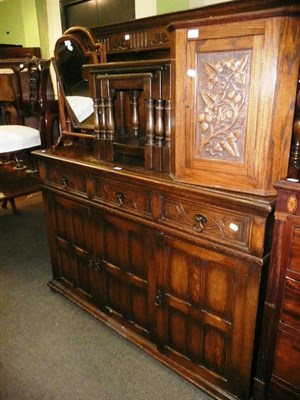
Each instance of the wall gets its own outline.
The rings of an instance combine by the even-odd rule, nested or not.
[[[58,37],[62,35],[60,17],[59,0],[0,0],[0,43],[5,44],[18,44],[27,47],[41,47],[42,57],[47,58],[52,57],[54,45]],[[135,0],[136,18],[141,18],[149,16],[209,5],[231,0]]]
[[[53,52],[56,40],[62,35],[62,30],[61,25],[60,14],[59,1],[57,0],[46,0],[46,4],[48,21],[48,36],[49,46],[47,50],[47,57],[51,57],[53,56]]]
[[[157,14],[165,14],[165,13],[178,11],[185,10],[189,8],[189,0],[175,0],[171,1],[165,0],[157,0],[156,4],[157,10],[156,9]]]
[[[13,44],[22,45],[25,47],[40,47],[40,41],[38,24],[37,19],[36,0],[2,0],[0,3],[0,43],[5,44]]]
[[[135,0],[136,8],[136,18],[141,18],[154,15],[185,10],[191,8],[196,8],[211,5],[228,1],[232,0],[171,0],[173,1],[167,0]]]
[[[135,9],[136,19],[141,18],[149,16],[156,15],[156,4],[157,0],[135,0]]]

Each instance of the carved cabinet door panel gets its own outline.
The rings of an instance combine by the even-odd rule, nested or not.
[[[189,370],[193,380],[214,391],[216,387],[232,396],[242,399],[247,399],[249,394],[254,332],[255,328],[260,274],[260,268],[238,257],[234,258],[228,255],[214,252],[173,238],[162,235],[157,238],[157,265],[159,269],[155,300],[157,316],[157,341],[159,349],[169,358],[177,362],[182,370]]]
[[[289,20],[272,19],[268,20],[261,19],[222,24],[222,26],[212,25],[203,26],[195,24],[194,29],[180,29],[175,33],[176,43],[176,95],[176,133],[174,173],[176,178],[195,183],[238,191],[260,194],[275,194],[273,185],[281,174],[286,174],[288,154],[282,147],[283,142],[289,143],[292,124],[290,109],[294,105],[295,95],[293,91],[289,92],[283,88],[292,79],[296,88],[299,62],[296,44],[292,50],[284,50],[283,41],[283,31],[288,43],[295,34],[297,27]],[[274,57],[280,58],[280,69],[274,62]],[[285,122],[289,123],[290,131],[286,130]],[[274,121],[274,114],[278,120],[276,125]],[[275,166],[269,161],[273,159]]]
[[[150,272],[153,258],[153,240],[150,239],[151,235],[150,231],[141,224],[107,213],[98,210],[94,210],[93,220],[95,259],[98,266],[99,275],[101,275],[100,286],[103,296],[100,300],[100,308],[110,316],[134,332],[148,339],[151,337],[151,307],[149,308],[149,298],[151,290],[153,277]]]
[[[87,301],[94,302],[93,298],[95,281],[92,268],[93,264],[93,260],[91,256],[90,247],[92,243],[91,238],[91,211],[89,207],[71,200],[45,192],[44,195],[45,199],[46,215],[48,222],[48,234],[50,242],[54,278],[77,295]]]

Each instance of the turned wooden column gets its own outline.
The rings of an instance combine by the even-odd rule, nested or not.
[[[162,99],[158,99],[156,100],[155,109],[155,134],[154,157],[154,168],[157,172],[162,170],[162,152],[164,137],[164,100]]]
[[[153,147],[154,141],[155,127],[154,106],[154,99],[146,99],[145,103],[146,107],[146,135],[145,156],[145,166],[148,170],[153,168]]]
[[[170,165],[171,161],[171,100],[165,100],[165,109],[164,122],[165,130],[164,128],[165,134],[165,140],[163,150],[163,165],[162,167],[164,172],[169,172],[171,167]]]
[[[293,129],[292,140],[290,156],[288,176],[289,178],[300,179],[300,75],[299,73],[298,81],[295,111]]]
[[[131,115],[131,125],[134,137],[139,135],[140,127],[139,108],[139,103],[140,91],[136,90],[134,90],[129,92],[130,97]]]

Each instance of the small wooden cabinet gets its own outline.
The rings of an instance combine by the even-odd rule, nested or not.
[[[300,399],[300,268],[300,184],[281,180],[276,186],[278,193],[276,207],[272,259],[268,281],[268,288],[265,303],[264,321],[256,383],[257,389],[264,388],[257,393],[256,399],[265,398],[283,400],[287,399],[292,400]]]
[[[173,81],[176,107],[175,118],[175,135],[176,139],[174,148],[176,161],[172,169],[175,179],[191,183],[200,182],[207,186],[266,195],[275,195],[274,183],[286,174],[288,163],[297,83],[299,68],[300,25],[298,19],[283,12],[282,17],[261,18],[238,20],[232,15],[230,19],[223,16],[214,17],[210,22],[203,19],[172,24],[174,45],[173,50],[175,77]],[[276,64],[273,58],[276,53]]]

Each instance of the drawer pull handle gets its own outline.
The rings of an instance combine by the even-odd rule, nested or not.
[[[116,201],[118,205],[119,207],[120,205],[120,207],[124,205],[124,201],[125,197],[123,193],[121,192],[117,192],[116,195]]]
[[[103,270],[103,265],[101,259],[97,259],[96,258],[94,267],[95,271],[99,271],[98,272]]]
[[[98,271],[102,271],[102,264],[101,260],[97,259],[96,260],[90,259],[89,258],[88,263],[89,268],[93,269],[94,270],[100,272]]]
[[[61,179],[62,184],[64,189],[67,189],[68,188],[68,184],[69,182],[67,177],[65,176],[64,175]]]
[[[159,307],[162,306],[163,302],[163,293],[161,289],[158,289],[155,297],[155,306]]]
[[[199,233],[203,231],[204,229],[204,228],[203,224],[207,222],[207,218],[204,215],[200,214],[196,214],[195,219],[196,222],[193,227],[194,230]]]

